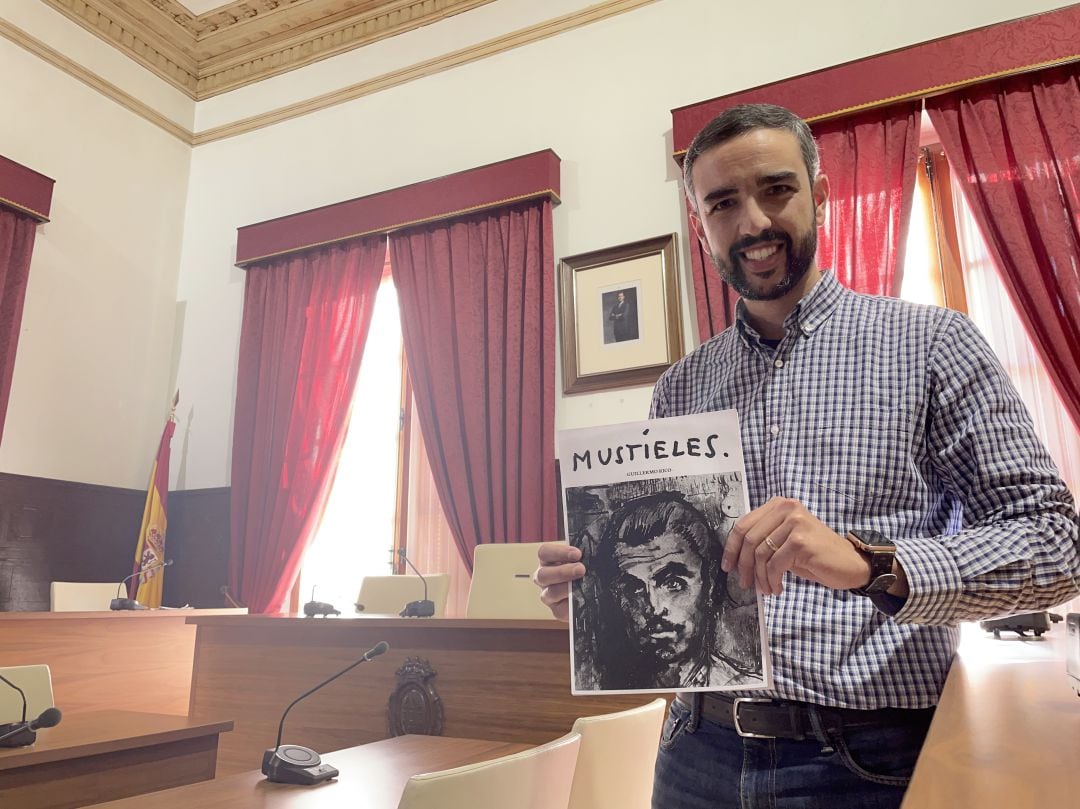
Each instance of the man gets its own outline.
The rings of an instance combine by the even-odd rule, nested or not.
[[[852,293],[816,265],[816,228],[822,224],[829,189],[808,126],[785,109],[753,104],[726,111],[697,134],[684,160],[684,184],[693,208],[691,225],[723,278],[741,294],[735,325],[701,346],[667,371],[654,390],[652,413],[657,417],[730,408],[739,411],[752,510],[737,522],[728,537],[721,567],[763,594],[775,679],[773,692],[748,694],[771,702],[733,704],[717,695],[674,701],[658,755],[654,805],[666,809],[703,806],[898,807],[958,642],[958,622],[1057,605],[1076,594],[1080,577],[1076,505],[1031,429],[1030,419],[988,346],[966,318],[953,311]],[[584,574],[574,548],[545,545],[536,578],[555,615],[565,615],[566,583]]]
[[[609,312],[608,316],[612,323],[612,334],[615,342],[620,342],[638,339],[638,324],[636,314],[636,309],[627,298],[624,290],[616,292],[616,300]]]
[[[729,685],[740,674],[715,652],[715,619],[725,592],[726,577],[719,568],[720,545],[705,516],[678,491],[664,491],[632,498],[614,512],[600,539],[592,565],[595,600],[595,632],[575,632],[577,642],[595,635],[597,664],[602,689],[665,688]],[[590,661],[589,649],[581,648],[575,658],[580,668]],[[591,610],[587,606],[581,624],[587,623]]]

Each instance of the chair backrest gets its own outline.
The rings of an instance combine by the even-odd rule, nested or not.
[[[27,700],[26,719],[36,718],[44,710],[54,706],[50,669],[46,664],[0,667],[0,674],[23,691]],[[0,723],[21,721],[23,710],[19,692],[0,681]]]
[[[502,809],[566,809],[571,787],[580,740],[579,734],[572,733],[551,742],[519,753],[488,761],[443,771],[412,776],[406,785],[397,809],[473,809],[491,807]]]
[[[542,543],[497,543],[477,545],[474,551],[474,564],[466,611],[466,618],[552,619],[551,611],[540,601],[540,591],[531,579],[539,563],[536,551]]]
[[[667,704],[665,700],[660,698],[640,707],[616,713],[579,718],[571,729],[582,737],[568,809],[650,809],[652,795],[654,767]]]
[[[83,582],[63,582],[53,581],[50,587],[50,611],[106,611],[110,609],[111,600],[116,598],[120,583]]]
[[[422,599],[424,595],[424,584],[417,575],[390,575],[386,576],[367,576],[362,579],[357,603],[363,605],[363,614],[399,614],[408,602]],[[443,617],[445,610],[449,587],[449,574],[445,573],[423,575],[427,585],[428,598],[434,602],[435,612],[433,617]]]

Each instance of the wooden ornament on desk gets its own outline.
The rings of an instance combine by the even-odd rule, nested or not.
[[[391,737],[409,734],[431,735],[438,736],[443,734],[444,714],[442,700],[435,689],[433,681],[437,674],[428,661],[418,657],[409,657],[396,672],[399,683],[390,696],[388,710],[388,729]]]

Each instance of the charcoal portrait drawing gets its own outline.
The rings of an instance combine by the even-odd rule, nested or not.
[[[574,674],[576,690],[716,689],[759,686],[762,676],[760,627],[754,592],[744,590],[721,570],[720,561],[727,532],[742,512],[743,483],[740,471],[620,482],[566,489],[570,541],[581,549],[587,573],[573,588]]]

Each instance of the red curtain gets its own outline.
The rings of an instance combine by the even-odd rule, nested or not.
[[[392,274],[399,292],[404,344],[418,413],[437,490],[462,560],[471,572],[473,548],[480,543],[548,540],[556,538],[556,490],[554,470],[554,275],[551,205],[547,199],[393,233],[390,237]]]
[[[2,435],[9,399],[26,289],[30,268],[30,260],[38,222],[27,215],[0,206],[0,439]]]
[[[336,468],[376,295],[385,262],[385,237],[380,236],[253,266],[247,270],[238,370],[232,463],[230,591],[254,613],[282,612],[302,555],[319,520]]]
[[[1011,296],[1073,421],[1080,427],[1080,194],[1077,189],[1080,166],[1080,69],[1076,64],[1006,79],[927,100],[927,109]]]
[[[910,218],[918,156],[920,102],[910,102],[824,122],[813,127],[821,155],[822,169],[830,184],[827,218],[819,240],[818,265],[833,271],[842,284],[855,291],[880,295],[898,296],[902,277],[904,243]]]

